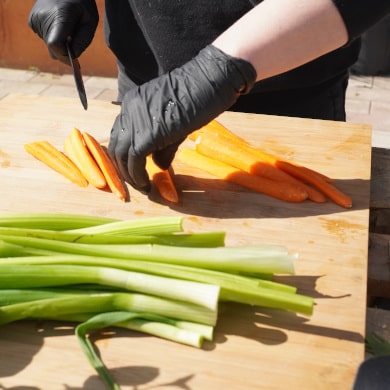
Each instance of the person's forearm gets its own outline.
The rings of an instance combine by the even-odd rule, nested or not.
[[[257,72],[257,79],[261,80],[287,71],[304,64],[344,45],[348,40],[348,34],[344,23],[337,9],[331,0],[265,0],[240,19],[213,42],[214,45],[229,55],[247,60],[254,66]]]

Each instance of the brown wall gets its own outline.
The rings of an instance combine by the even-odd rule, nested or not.
[[[43,42],[30,28],[27,23],[29,13],[35,0],[0,0],[0,67],[5,67],[19,69],[37,68],[41,71],[62,74],[70,72],[70,68],[51,58],[48,53],[47,49]],[[103,20],[104,0],[97,0],[100,17],[99,25],[94,40],[88,49],[81,55],[80,60],[83,74],[88,75],[111,77],[116,77],[117,73],[116,64],[114,56],[106,46],[104,41]]]

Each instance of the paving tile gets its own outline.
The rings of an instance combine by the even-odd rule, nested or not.
[[[87,79],[89,80],[84,80],[85,86],[98,88],[103,89],[117,90],[118,86],[116,78],[109,78],[92,76]]]
[[[38,72],[33,78],[28,81],[31,83],[45,83],[49,85],[74,85],[74,80],[73,75],[69,74],[60,75],[56,74],[46,73],[42,72]]]
[[[368,114],[370,113],[371,105],[371,100],[367,99],[363,99],[351,98],[346,100],[346,105],[345,103],[346,108],[346,112],[351,114],[354,113],[363,113]]]
[[[390,102],[390,92],[388,89],[380,88],[370,88],[352,87],[347,90],[347,91],[346,95],[347,99],[352,99],[373,100],[385,101]]]
[[[389,131],[375,130],[377,131],[373,131],[372,138],[372,146],[374,147],[390,149],[390,129]]]
[[[48,88],[48,84],[42,83],[31,83],[23,81],[7,80],[9,79],[1,80],[0,78],[0,100],[9,94],[13,93],[36,94],[41,94],[44,90]]]
[[[349,78],[348,85],[350,87],[367,87],[369,88],[373,86],[374,78],[373,76],[358,76],[351,74]]]
[[[386,77],[382,76],[378,76],[374,78],[373,86],[376,88],[380,88],[380,89],[384,90],[384,92],[390,93],[390,75]]]
[[[75,86],[73,82],[73,85],[48,85],[48,86],[45,90],[41,92],[41,95],[47,96],[51,96],[72,97],[78,97],[78,94]]]
[[[117,90],[109,89],[105,89],[99,93],[99,94],[94,98],[98,100],[111,101],[116,101],[117,95]]]
[[[27,81],[36,76],[37,73],[34,71],[24,70],[5,68],[0,68],[0,79],[4,80],[15,81]]]

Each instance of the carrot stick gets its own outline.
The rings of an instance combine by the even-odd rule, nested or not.
[[[236,143],[230,139],[225,137],[220,132],[219,136],[204,133],[198,139],[196,145],[196,149],[201,153],[214,158],[215,156],[222,161],[243,170],[256,175],[261,176],[274,180],[286,181],[301,187],[306,190],[309,199],[317,203],[325,203],[327,199],[320,191],[307,185],[306,183],[299,181],[294,177],[279,169],[276,165],[277,159],[270,155],[252,147],[244,143]]]
[[[239,169],[255,175],[267,178],[273,180],[287,182],[298,187],[307,192],[309,199],[317,203],[322,203],[326,202],[326,197],[318,190],[309,186],[276,167],[274,161],[259,161],[258,154],[254,152],[254,149],[247,145],[233,143],[228,139],[221,135],[217,137],[205,133],[198,138],[196,145],[196,150],[201,153],[209,157],[214,158],[231,165]]]
[[[114,195],[115,194],[121,201],[127,201],[129,197],[128,191],[115,166],[108,155],[106,151],[94,137],[90,134],[86,132],[82,132],[83,139],[89,152],[90,152],[92,156],[101,170],[106,180],[108,187]]]
[[[178,156],[181,160],[189,165],[199,168],[223,180],[237,184],[254,191],[288,202],[301,202],[308,198],[306,191],[287,182],[277,182],[264,177],[257,176],[239,169],[221,161],[201,154],[195,150],[185,148],[179,151]]]
[[[268,178],[273,180],[288,181],[290,180],[289,175],[278,169],[267,161],[260,161],[255,153],[251,149],[250,147],[230,142],[230,140],[225,137],[221,136],[216,137],[212,135],[204,133],[196,140],[196,150],[200,153],[219,160],[249,173]]]
[[[94,187],[99,188],[104,188],[107,184],[106,180],[102,172],[88,150],[84,142],[82,134],[77,128],[73,128],[69,135],[66,139],[64,144],[64,148],[65,152],[68,156],[76,165],[80,170],[84,176]]]
[[[213,120],[201,128],[189,134],[188,138],[193,141],[195,141],[201,135],[205,133],[213,134],[216,136],[223,136],[235,142],[246,144],[248,144],[247,141],[237,135],[228,129],[219,122],[215,120]]]
[[[282,159],[278,157],[251,146],[247,141],[231,131],[224,126],[216,120],[213,120],[198,130],[194,132],[189,135],[189,140],[196,141],[197,137],[203,134],[211,134],[218,137],[224,137],[228,139],[232,142],[243,146],[247,146],[251,148],[253,153],[257,153],[260,160],[263,161],[269,162],[270,164],[274,164],[278,161],[286,161],[298,167],[308,173],[317,176],[325,181],[332,182],[332,179],[325,175],[317,171],[311,169],[307,167],[293,162],[288,160]]]
[[[333,185],[323,180],[304,171],[298,169],[293,165],[283,161],[278,161],[277,166],[282,170],[286,172],[300,180],[307,182],[314,186],[321,191],[326,195],[334,202],[339,205],[345,208],[352,208],[352,198],[338,189]]]
[[[170,174],[169,170],[163,170],[156,165],[153,160],[151,156],[147,156],[146,169],[152,181],[156,187],[162,197],[166,200],[173,203],[179,203],[179,197],[174,183]]]
[[[88,187],[88,182],[82,174],[78,168],[67,156],[47,141],[36,141],[24,145],[25,150],[36,158],[41,161],[54,170],[59,173],[72,182],[82,187]]]

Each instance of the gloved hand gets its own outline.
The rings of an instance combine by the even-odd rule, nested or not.
[[[28,22],[33,31],[37,34],[44,40],[48,48],[51,57],[69,65],[69,60],[67,55],[66,42],[70,37],[72,41],[72,49],[77,58],[88,47],[92,40],[98,24],[99,16],[95,0],[36,0],[36,1],[30,13]]]
[[[212,45],[210,45],[200,51],[198,55],[184,65],[127,92],[122,102],[120,113],[116,119],[111,132],[108,150],[118,167],[124,179],[135,188],[143,192],[149,192],[151,187],[148,175],[145,169],[146,156],[152,153],[155,163],[165,170],[169,167],[181,142],[185,139],[187,135],[203,126],[233,105],[241,94],[248,93],[256,81],[256,71],[250,63],[241,59],[231,57]]]

